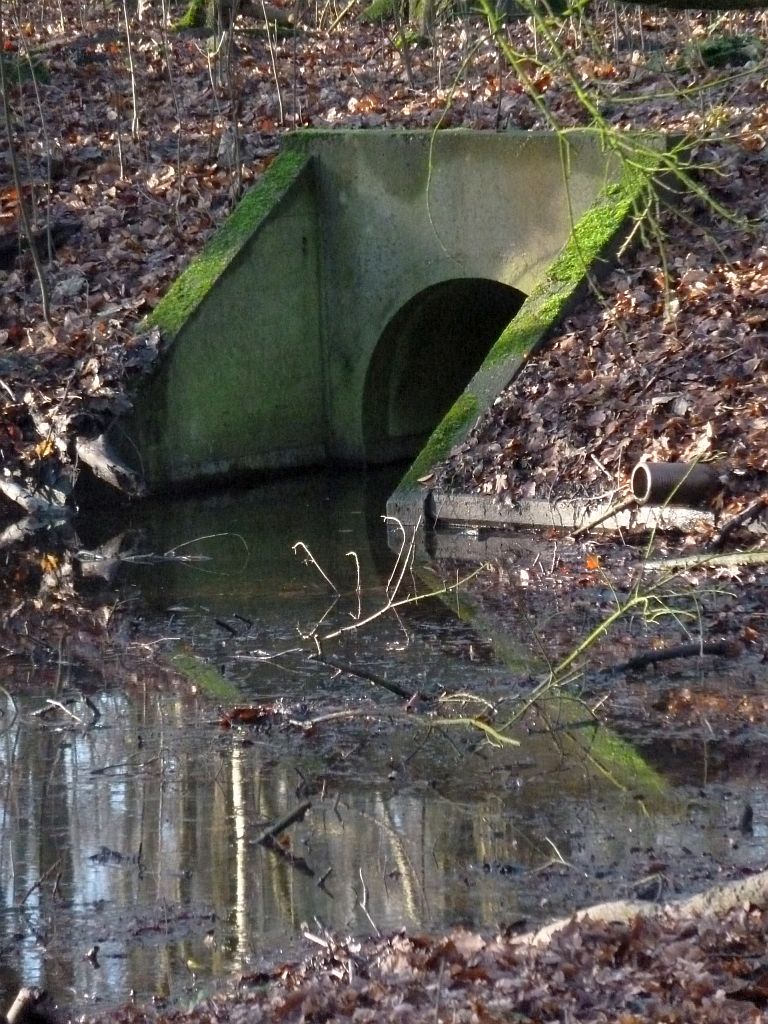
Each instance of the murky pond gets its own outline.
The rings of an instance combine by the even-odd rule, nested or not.
[[[22,983],[41,985],[77,1009],[159,997],[187,1003],[225,976],[256,972],[260,961],[294,955],[303,932],[436,929],[457,923],[489,928],[513,928],[597,900],[675,885],[675,862],[683,856],[696,865],[686,877],[713,878],[720,864],[756,865],[768,854],[758,797],[753,834],[733,833],[739,802],[706,776],[708,752],[658,750],[658,766],[675,761],[676,786],[616,736],[586,728],[580,707],[563,701],[519,732],[520,745],[499,748],[483,741],[481,694],[502,701],[518,685],[487,632],[463,620],[459,598],[448,595],[380,614],[392,592],[394,560],[380,515],[392,478],[381,475],[290,479],[243,492],[145,506],[77,524],[83,548],[114,554],[117,534],[128,560],[89,566],[81,588],[111,594],[141,641],[171,655],[196,656],[216,668],[220,697],[159,691],[146,679],[127,689],[107,686],[108,673],[76,672],[64,659],[3,673],[0,763],[1,960],[4,1006]],[[448,724],[446,703],[420,714],[376,679],[433,696],[454,695],[451,707],[476,723],[459,727]],[[329,637],[320,650],[359,675],[323,663],[310,636]],[[294,811],[297,819],[265,844],[265,829]],[[257,708],[250,723],[236,720],[244,706]],[[164,561],[146,557],[170,552],[178,557]]]

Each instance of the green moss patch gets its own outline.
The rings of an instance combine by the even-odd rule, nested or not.
[[[480,407],[477,397],[465,391],[456,401],[437,427],[401,482],[400,489],[415,488],[419,478],[437,464],[445,459],[454,445],[468,430],[479,415]]]
[[[634,167],[626,166],[622,182],[608,185],[595,202],[575,225],[567,243],[548,271],[545,279],[526,300],[515,318],[500,336],[483,364],[483,368],[492,368],[512,358],[523,362],[539,347],[548,332],[560,319],[587,276],[615,238],[636,204],[638,195],[647,184],[649,178]],[[512,375],[518,369],[511,366]]]
[[[688,63],[693,66],[699,62],[710,68],[722,68],[732,66],[743,66],[751,62],[757,62],[765,57],[765,45],[759,37],[749,33],[744,34],[726,34],[712,37],[690,45],[687,50]]]
[[[465,437],[484,405],[513,380],[526,361],[544,342],[553,328],[564,316],[582,289],[590,274],[601,269],[600,264],[619,235],[622,227],[638,204],[638,199],[659,167],[659,154],[651,147],[641,145],[623,154],[621,181],[607,183],[596,200],[574,226],[568,241],[542,281],[526,299],[514,319],[500,335],[468,389],[457,401],[432,435],[398,488],[399,492],[414,488],[419,480],[446,458],[452,448]]]
[[[170,662],[174,669],[183,676],[190,686],[194,687],[212,699],[232,701],[237,701],[241,692],[215,668],[201,659],[185,651],[179,651],[171,656]]]
[[[174,29],[179,30],[205,27],[207,16],[207,7],[206,0],[190,0],[184,13],[174,24]]]
[[[562,313],[566,302],[570,294],[570,288],[564,287],[553,289],[550,284],[538,289],[526,300],[515,318],[496,341],[484,364],[485,368],[492,368],[510,359],[515,359],[523,363],[539,343],[543,335],[557,320]]]
[[[259,182],[244,197],[233,212],[215,233],[202,252],[178,278],[142,326],[146,328],[158,326],[166,341],[173,339],[221,275],[239,254],[258,226],[274,209],[308,165],[308,154],[298,151],[288,150],[277,157]]]
[[[393,18],[398,0],[373,0],[364,10],[359,19],[364,23],[370,23]]]
[[[664,798],[663,805],[669,806],[667,801],[675,799],[666,780],[644,759],[632,745],[603,726],[585,734],[583,729],[570,735],[573,740],[581,744],[587,741],[585,753],[602,774],[620,788],[634,794],[642,795],[642,805],[647,809],[658,805],[659,798]],[[573,705],[573,717],[577,721],[580,714],[583,721],[583,702],[575,698],[570,698]]]

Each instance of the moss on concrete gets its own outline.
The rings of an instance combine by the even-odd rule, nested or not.
[[[467,432],[480,412],[478,397],[466,391],[456,401],[434,431],[401,482],[398,489],[410,489],[416,486],[420,477],[446,458],[456,441]]]
[[[515,318],[498,339],[484,363],[485,368],[492,367],[512,358],[522,361],[535,351],[548,332],[558,321],[587,275],[614,239],[634,207],[639,193],[647,184],[648,178],[635,168],[626,167],[622,181],[606,186],[596,201],[575,225],[568,241],[558,257],[549,269],[543,283],[531,293]]]
[[[540,341],[544,333],[557,321],[563,310],[571,291],[565,287],[553,289],[550,283],[536,290],[525,302],[514,319],[497,340],[484,363],[484,367],[494,367],[503,362],[511,359],[525,361]]]
[[[549,270],[548,277],[552,282],[561,282],[567,285],[578,283],[583,277],[621,226],[631,208],[633,196],[610,196],[616,190],[612,188],[603,193],[595,205],[588,210],[575,226],[571,237],[561,253]]]
[[[487,402],[515,377],[524,363],[542,344],[552,329],[562,319],[590,273],[595,271],[618,235],[658,167],[658,160],[648,151],[623,162],[621,180],[607,183],[596,200],[576,223],[566,244],[542,281],[527,298],[514,319],[500,335],[474,379],[435,431],[400,484],[396,492],[402,498],[404,493],[415,488],[418,481],[446,458],[452,448],[468,433],[473,421]]]
[[[177,279],[152,313],[144,322],[143,327],[159,327],[166,341],[173,339],[222,274],[230,265],[253,235],[255,229],[274,209],[307,165],[309,158],[305,152],[288,150],[277,157],[257,185],[246,194],[233,212],[215,233],[201,253]]]
[[[396,8],[396,0],[373,0],[363,11],[360,17],[360,22],[366,23],[377,22],[383,20],[391,19],[394,15]]]
[[[180,649],[170,657],[170,662],[173,668],[182,675],[191,686],[195,687],[209,697],[214,699],[228,701],[237,701],[241,695],[239,690],[214,667],[198,657]]]
[[[658,799],[663,798],[663,806],[669,806],[668,800],[677,801],[676,795],[670,791],[668,781],[646,761],[631,744],[602,726],[585,734],[583,729],[576,730],[568,736],[576,746],[584,748],[584,753],[603,776],[619,788],[641,797],[644,810],[659,806]],[[572,720],[583,721],[584,706],[582,701],[575,697],[564,696],[563,700],[572,704]],[[552,709],[553,717],[562,713],[561,706]]]

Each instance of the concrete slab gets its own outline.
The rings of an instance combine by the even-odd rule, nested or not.
[[[541,527],[570,533],[608,512],[611,507],[604,502],[571,499],[556,501],[522,499],[513,503],[501,502],[490,496],[458,494],[430,488],[421,493],[421,504],[416,508],[412,491],[406,491],[404,505],[399,504],[401,492],[396,491],[388,503],[388,514],[409,526],[420,525],[446,531],[487,529],[506,530],[521,528]],[[687,532],[710,530],[715,526],[715,517],[710,511],[671,507],[642,506],[620,511],[600,522],[601,530],[673,530]]]

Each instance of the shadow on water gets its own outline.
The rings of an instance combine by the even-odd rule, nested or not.
[[[300,652],[266,661],[263,655],[297,646],[298,636],[322,619],[329,630],[381,607],[393,560],[379,512],[393,479],[379,474],[364,478],[319,476],[281,481],[248,491],[141,506],[77,523],[83,546],[94,550],[121,531],[134,552],[110,585],[140,625],[137,636],[166,652],[189,650],[213,663],[246,703],[263,703],[269,711],[257,726],[222,730],[219,710],[201,697],[162,693],[145,684],[125,693],[58,664],[54,706],[52,675],[26,671],[15,680],[5,674],[0,742],[0,849],[3,909],[0,928],[6,1007],[20,983],[41,985],[77,1009],[165,995],[184,1004],[223,976],[256,970],[261,958],[278,959],[299,942],[304,922],[313,932],[440,928],[459,923],[481,928],[514,927],[593,901],[627,894],[627,876],[640,878],[684,847],[705,873],[719,859],[738,860],[722,805],[675,792],[625,750],[609,752],[595,741],[571,742],[568,720],[529,721],[519,747],[493,748],[468,731],[450,730],[405,713],[402,701],[349,675],[337,676]],[[515,684],[495,657],[491,639],[434,600],[354,630],[335,648],[343,657],[413,689],[502,694]],[[264,827],[310,799],[310,813],[282,834],[274,850],[257,844]],[[310,549],[338,591],[291,549],[300,540]],[[350,716],[310,730],[301,723],[341,706]],[[206,560],[145,563],[138,556],[171,551]],[[768,838],[757,832],[743,859],[768,852]],[[108,588],[103,576],[83,580],[86,589]]]

